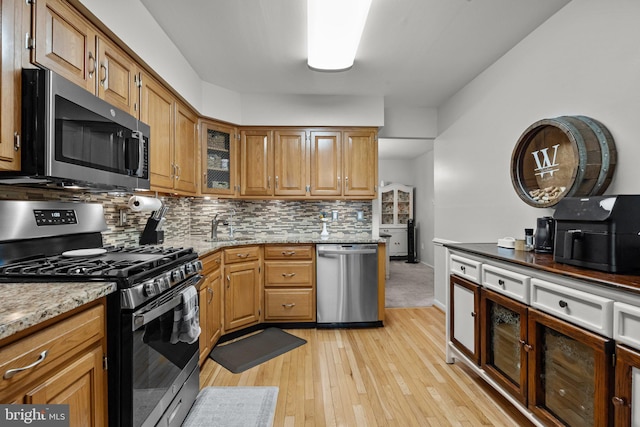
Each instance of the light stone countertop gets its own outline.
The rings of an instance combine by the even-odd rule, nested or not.
[[[0,283],[0,340],[11,335],[107,295],[117,290],[117,285],[112,282],[78,282],[68,283],[53,282],[49,283]],[[385,243],[385,239],[372,237],[371,234],[335,235],[324,240],[315,232],[314,234],[305,234],[238,236],[233,240],[228,240],[227,236],[222,236],[220,240],[212,242],[207,236],[192,236],[180,239],[167,239],[161,246],[192,247],[201,257],[223,248],[245,245],[270,244],[344,244]]]
[[[25,329],[69,311],[116,291],[116,284],[112,282],[86,282],[58,283],[0,283],[0,340]]]

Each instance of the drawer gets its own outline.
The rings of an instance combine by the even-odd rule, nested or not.
[[[265,289],[265,320],[302,320],[315,321],[315,305],[313,289]]]
[[[490,265],[482,264],[482,285],[487,288],[528,305],[530,300],[530,285],[531,277]]]
[[[592,331],[611,338],[613,334],[613,300],[552,283],[533,278],[531,282],[531,306]]]
[[[91,345],[104,337],[105,320],[104,305],[99,305],[63,320],[4,347],[0,348],[0,396],[9,391],[14,394],[18,387],[25,386],[45,376],[61,364],[65,363]],[[28,366],[41,359],[43,360],[35,366],[17,373],[10,378],[6,379],[7,371]]]
[[[293,262],[266,261],[265,264],[265,286],[306,286],[311,287],[313,283],[313,261]]]
[[[258,260],[260,257],[260,246],[245,246],[247,247],[242,247],[227,249],[224,250],[224,260],[225,264],[229,264],[234,263],[252,260]]]
[[[624,303],[615,302],[613,307],[614,315],[614,325],[613,329],[614,333],[614,339],[618,342],[625,344],[640,351],[640,307],[635,306]]]
[[[265,259],[285,259],[308,260],[313,260],[314,249],[313,245],[267,245],[265,248]]]
[[[207,275],[216,271],[220,269],[222,261],[222,252],[218,252],[200,259],[203,264],[203,269],[202,274]]]
[[[450,272],[457,275],[465,278],[479,284],[481,283],[481,263],[477,261],[453,254],[450,257]]]

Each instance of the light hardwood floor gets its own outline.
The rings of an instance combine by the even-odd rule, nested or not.
[[[306,340],[307,344],[240,374],[232,374],[209,358],[203,366],[201,373],[201,386],[279,386],[279,391],[274,426],[530,426],[529,422],[498,394],[472,372],[459,363],[450,365],[444,361],[445,315],[435,307],[386,309],[385,327],[368,329],[296,329],[287,331]]]

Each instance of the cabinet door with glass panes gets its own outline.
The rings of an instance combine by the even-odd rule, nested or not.
[[[381,225],[386,226],[406,226],[409,219],[413,219],[413,187],[400,184],[392,184],[381,187],[379,199]]]
[[[202,193],[226,196],[232,196],[236,194],[237,178],[237,142],[236,138],[237,132],[236,128],[218,123],[207,121],[201,121],[202,147]]]

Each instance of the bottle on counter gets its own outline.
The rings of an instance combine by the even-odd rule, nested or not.
[[[524,250],[527,251],[533,251],[534,249],[534,240],[533,231],[535,231],[531,228],[525,228],[525,239]]]

